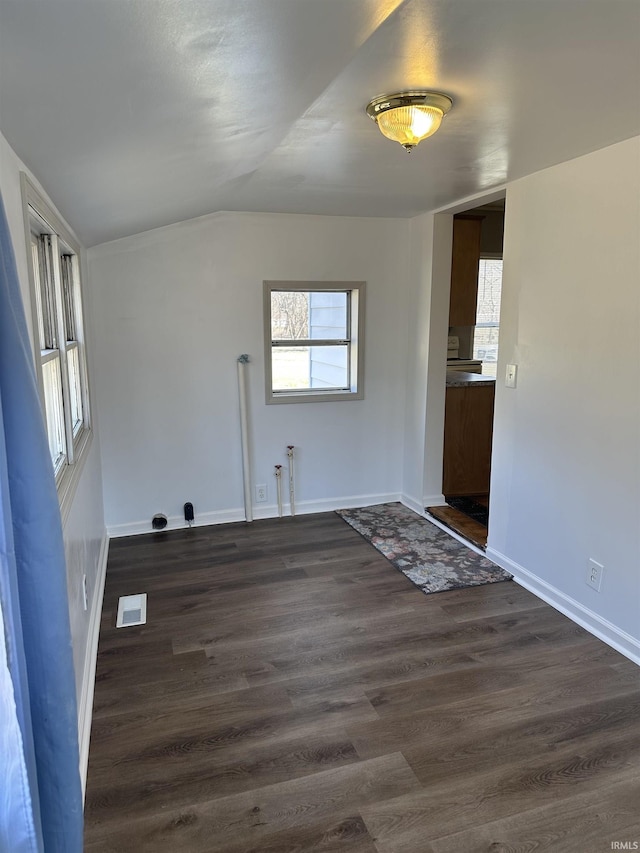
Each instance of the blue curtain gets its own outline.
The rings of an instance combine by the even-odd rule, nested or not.
[[[0,618],[3,636],[0,655],[0,853],[32,853],[81,853],[83,825],[74,673],[68,609],[64,551],[57,493],[50,459],[12,246],[3,205],[0,197]]]

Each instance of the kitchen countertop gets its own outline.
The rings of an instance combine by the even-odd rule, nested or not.
[[[471,373],[455,370],[447,370],[446,375],[446,387],[459,387],[482,386],[495,385],[495,378],[475,373]]]

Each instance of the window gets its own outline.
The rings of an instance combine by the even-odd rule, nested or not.
[[[501,258],[484,256],[480,259],[479,268],[476,322],[474,335],[473,358],[483,361],[482,373],[489,376],[496,377],[498,350],[499,326],[503,262]]]
[[[363,398],[364,352],[364,282],[280,282],[266,281],[264,285],[266,403],[276,403],[332,401]]]
[[[90,439],[88,393],[84,344],[79,258],[80,249],[73,237],[25,175],[22,175],[23,197],[30,249],[29,260],[34,335],[36,351],[36,368],[42,401],[51,458],[62,506],[71,499],[79,468]]]

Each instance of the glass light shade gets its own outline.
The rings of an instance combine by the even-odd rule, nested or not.
[[[396,94],[379,96],[370,101],[366,109],[367,115],[377,123],[382,134],[388,138],[401,144],[407,151],[411,151],[420,141],[434,134],[439,128],[443,118],[451,108],[452,100],[448,95],[438,92],[410,91]]]
[[[443,118],[443,112],[436,107],[416,105],[410,105],[387,110],[378,114],[377,121],[380,131],[388,138],[410,149],[416,146],[419,142],[435,133],[439,128]]]

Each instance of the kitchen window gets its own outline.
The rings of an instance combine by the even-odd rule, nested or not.
[[[479,268],[477,305],[473,347],[473,358],[483,361],[482,373],[489,376],[496,377],[498,349],[503,260],[500,256],[485,256],[480,257]]]
[[[71,234],[26,176],[22,174],[22,185],[29,244],[29,265],[33,324],[36,354],[36,372],[40,391],[52,465],[56,479],[63,518],[68,509],[90,441],[89,400],[84,344],[84,332],[79,259],[81,249]]]
[[[266,403],[321,402],[363,398],[364,366],[364,282],[283,282],[265,281],[264,286]]]

